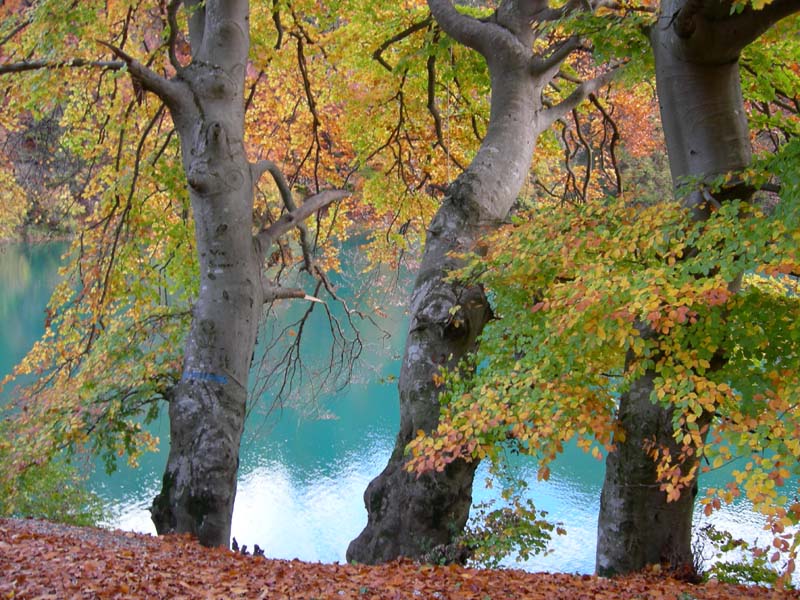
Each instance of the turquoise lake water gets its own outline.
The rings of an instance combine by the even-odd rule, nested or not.
[[[404,341],[406,318],[401,304],[386,303],[380,329],[364,326],[365,352],[354,373],[353,383],[343,391],[323,395],[315,417],[289,407],[267,414],[265,407],[255,408],[249,418],[241,452],[239,483],[232,532],[240,544],[260,545],[269,557],[328,562],[343,561],[346,547],[367,522],[362,497],[366,485],[385,465],[393,445],[399,420],[396,385],[392,381],[399,373],[399,357]],[[555,463],[548,482],[536,482],[536,468],[522,461],[516,473],[531,482],[528,493],[539,509],[547,511],[552,521],[564,523],[568,535],[555,538],[552,553],[509,565],[534,570],[592,573],[594,566],[596,523],[604,464],[572,447]],[[43,332],[44,310],[55,282],[62,244],[35,245],[0,245],[0,379],[9,371]],[[164,417],[152,427],[161,440],[162,452],[144,456],[137,470],[124,467],[110,477],[99,468],[90,483],[108,501],[114,516],[107,525],[133,531],[156,533],[146,510],[158,490],[166,456],[168,425]],[[714,514],[713,523],[749,539],[759,534],[761,520],[742,502]],[[318,323],[308,347],[310,364],[323,361],[329,346],[325,323]],[[475,503],[497,497],[498,492],[482,485],[488,473],[482,466],[476,478]],[[277,315],[287,319],[303,308],[296,301]],[[707,521],[698,515],[699,525]]]

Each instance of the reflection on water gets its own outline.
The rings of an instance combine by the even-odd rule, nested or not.
[[[240,475],[232,531],[240,544],[259,544],[270,557],[342,563],[348,542],[358,534],[367,520],[362,498],[366,484],[386,466],[399,422],[396,384],[380,382],[399,376],[398,356],[404,342],[405,318],[401,307],[386,307],[389,317],[382,326],[393,334],[387,342],[378,330],[365,330],[368,344],[366,364],[348,389],[322,397],[324,419],[312,420],[289,408],[267,417],[256,409],[249,419],[242,448]],[[563,523],[569,534],[556,538],[550,555],[534,557],[520,566],[527,569],[587,573],[594,570],[595,537],[603,464],[572,446],[552,467],[550,481],[536,482],[536,468],[522,460],[516,465],[517,475],[531,482],[527,495],[555,522]],[[42,332],[43,312],[49,292],[55,283],[58,258],[63,246],[26,247],[10,246],[0,248],[0,313],[3,324],[0,351],[0,377],[7,373]],[[139,469],[122,468],[109,478],[99,468],[92,485],[112,504],[115,514],[111,525],[128,530],[155,533],[147,509],[159,488],[167,452],[143,456]],[[758,535],[762,522],[742,502],[713,515],[712,522],[748,540]],[[483,486],[488,471],[482,466],[476,477],[475,503],[498,497],[500,491]],[[161,438],[164,451],[169,432],[165,417],[153,424],[153,433]],[[328,351],[325,342],[313,340],[319,354]],[[704,483],[718,485],[711,477]],[[699,524],[708,521],[698,514]]]

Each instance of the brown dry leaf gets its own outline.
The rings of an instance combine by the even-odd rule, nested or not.
[[[168,536],[161,538],[87,528],[74,528],[31,520],[0,520],[0,598],[34,599],[93,598],[199,598],[324,599],[405,600],[563,599],[616,600],[637,598],[652,600],[686,598],[709,600],[760,598],[800,598],[800,592],[713,583],[698,587],[651,571],[613,580],[584,575],[528,573],[516,570],[497,571],[448,567],[422,566],[407,560],[376,566],[307,563],[246,557],[226,550],[202,548],[188,536]]]

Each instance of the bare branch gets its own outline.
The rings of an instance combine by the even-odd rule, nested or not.
[[[29,25],[31,23],[31,19],[29,18],[22,21],[13,28],[0,42],[0,47],[1,47]]]
[[[325,190],[306,199],[304,203],[295,209],[282,215],[278,220],[263,230],[256,237],[257,241],[263,256],[267,250],[279,236],[302,223],[309,217],[332,202],[342,199],[351,194],[344,190]]]
[[[387,71],[393,71],[393,67],[383,58],[382,53],[395,43],[404,39],[414,33],[430,26],[433,21],[429,15],[427,18],[412,25],[385,41],[373,52],[372,57],[383,66]]]
[[[556,121],[562,118],[580,103],[590,95],[609,83],[615,75],[619,67],[614,65],[610,70],[595,78],[586,81],[577,86],[569,96],[559,103],[542,112],[543,122],[543,128],[548,128]]]
[[[284,299],[304,299],[309,301],[322,303],[323,301],[316,297],[307,294],[304,289],[296,288],[289,288],[278,285],[273,282],[265,282],[261,285],[264,297],[264,302],[267,303],[277,300]]]
[[[171,0],[167,8],[167,16],[169,28],[169,33],[167,41],[168,56],[171,63],[176,72],[180,73],[183,68],[178,61],[175,48],[179,31],[177,20],[177,12],[183,0]]]
[[[174,82],[158,74],[135,59],[119,48],[98,39],[98,43],[108,48],[127,65],[129,71],[134,81],[134,86],[138,85],[158,96],[171,110],[181,108],[187,102],[180,86]]]
[[[274,47],[275,50],[279,50],[281,48],[283,37],[284,32],[281,20],[279,3],[278,0],[273,0],[272,17],[274,23],[276,28],[277,34],[277,38]]]
[[[532,75],[537,75],[541,76],[546,80],[550,80],[559,69],[562,63],[572,52],[581,47],[581,43],[579,37],[573,36],[565,41],[548,56],[544,58],[535,57],[531,59],[530,66],[530,71]]]
[[[580,120],[577,110],[574,107],[571,112],[576,126],[575,131],[580,145],[583,146],[586,156],[586,165],[582,187],[580,191],[580,195],[584,203],[588,201],[588,189],[591,177],[593,166],[593,156],[592,147],[582,132]]]
[[[0,75],[46,69],[73,68],[93,67],[98,68],[115,70],[119,70],[125,67],[126,63],[122,61],[98,61],[79,59],[71,59],[64,61],[25,61],[0,65]]]
[[[313,168],[315,189],[320,190],[319,168],[321,161],[322,144],[320,140],[320,131],[322,127],[322,122],[318,112],[316,100],[313,90],[304,48],[306,43],[312,43],[307,35],[302,36],[295,33],[291,33],[297,42],[297,53],[298,65],[302,78],[307,105],[312,117],[311,131],[312,140],[306,153],[298,165],[291,181],[295,182],[308,158],[314,153],[314,161]]]
[[[609,124],[612,129],[612,134],[609,146],[609,152],[616,180],[617,194],[622,197],[624,191],[622,178],[616,154],[616,146],[620,139],[619,130],[616,123],[609,112],[603,106],[595,94],[589,94],[589,101],[600,111],[603,116],[605,123]]]
[[[427,107],[434,120],[435,131],[438,145],[442,148],[446,155],[460,170],[464,171],[464,166],[451,154],[450,150],[445,143],[441,116],[436,101],[435,89],[436,81],[436,57],[432,53],[427,60]],[[434,31],[433,43],[435,44],[439,38],[439,30]]]
[[[269,172],[272,176],[277,186],[283,202],[288,211],[292,211],[296,209],[296,205],[293,199],[289,185],[283,173],[277,165],[272,161],[264,159],[251,166],[254,185],[258,182],[265,172]]]

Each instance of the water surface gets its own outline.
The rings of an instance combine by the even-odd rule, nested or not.
[[[367,483],[385,467],[393,445],[399,421],[396,383],[406,321],[402,306],[386,305],[380,329],[364,326],[365,357],[354,375],[354,383],[342,391],[324,394],[315,416],[289,408],[268,412],[269,397],[251,412],[242,446],[239,483],[233,521],[233,534],[240,544],[260,545],[269,557],[328,562],[344,561],[346,547],[367,522],[362,496]],[[536,469],[528,461],[519,461],[517,474],[530,482],[528,494],[552,521],[563,523],[569,533],[554,540],[552,553],[519,564],[526,569],[589,573],[594,569],[596,523],[604,464],[572,447],[553,466],[549,482],[536,482]],[[44,309],[56,279],[62,245],[0,246],[0,378],[12,369],[43,331]],[[112,527],[155,534],[147,508],[158,490],[166,458],[168,427],[165,417],[153,424],[153,432],[161,438],[161,453],[144,455],[137,470],[123,466],[109,477],[99,467],[91,483],[113,509]],[[743,501],[714,514],[713,522],[749,539],[759,534],[761,521]],[[306,349],[310,363],[324,361],[328,347],[324,323],[317,323]],[[482,485],[488,473],[482,466],[476,478],[475,503],[498,497],[499,492]],[[288,319],[305,307],[296,301],[277,316]],[[296,398],[305,401],[302,387]]]

